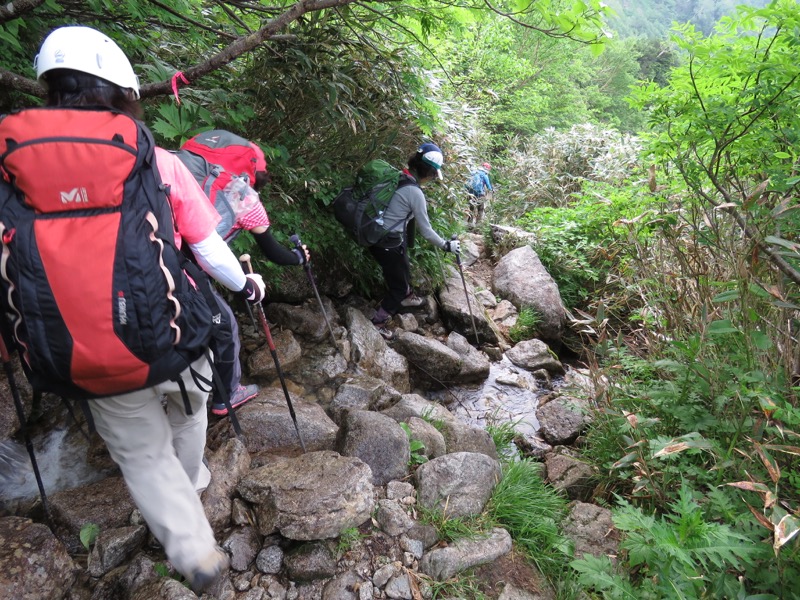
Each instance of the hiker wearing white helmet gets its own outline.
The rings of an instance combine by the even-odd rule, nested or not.
[[[206,357],[202,356],[176,378],[142,389],[90,400],[89,404],[97,429],[120,468],[133,498],[155,537],[161,542],[171,563],[185,576],[196,591],[206,588],[226,570],[230,560],[217,544],[198,495],[210,482],[210,473],[203,460],[206,439],[208,387],[198,382],[211,380],[211,370]],[[98,107],[106,107],[137,118],[141,116],[139,82],[128,59],[116,43],[103,33],[88,27],[70,26],[57,29],[46,38],[35,61],[38,78],[47,87],[47,106],[65,108],[81,106],[92,107],[101,116],[110,114]],[[176,246],[187,243],[202,269],[227,288],[254,302],[264,297],[264,282],[258,274],[245,276],[237,259],[215,230],[219,216],[191,174],[181,162],[167,151],[155,147],[155,160],[160,179],[169,189],[169,201],[174,221]],[[92,179],[104,178],[107,173],[91,171],[96,165],[86,163],[88,188]],[[166,412],[159,401],[163,395],[167,400]]]
[[[405,185],[396,190],[383,216],[387,232],[401,233],[402,239],[399,245],[387,248],[379,244],[369,247],[369,251],[381,267],[388,290],[371,320],[384,338],[392,340],[393,334],[387,326],[390,319],[402,307],[417,307],[424,304],[424,300],[416,295],[412,288],[408,254],[409,236],[414,232],[414,224],[424,238],[435,246],[449,252],[458,253],[460,249],[458,240],[445,240],[432,227],[428,216],[426,198],[419,185],[442,177],[443,155],[440,148],[432,143],[423,143],[408,160],[408,166],[402,173],[413,180],[414,185]]]

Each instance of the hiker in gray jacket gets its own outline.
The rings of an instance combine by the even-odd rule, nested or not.
[[[385,227],[390,232],[400,233],[402,237],[400,244],[387,248],[380,245],[370,246],[369,251],[381,267],[388,291],[371,320],[384,338],[391,339],[394,335],[387,325],[392,316],[402,307],[417,307],[423,304],[424,300],[416,295],[411,286],[410,266],[408,256],[408,233],[413,221],[423,237],[435,246],[449,252],[458,253],[460,249],[458,240],[445,240],[432,228],[428,217],[426,199],[420,185],[437,178],[442,179],[441,170],[443,163],[443,156],[439,147],[432,143],[423,143],[408,161],[408,167],[403,170],[403,175],[412,179],[416,185],[407,185],[397,188],[384,214]]]

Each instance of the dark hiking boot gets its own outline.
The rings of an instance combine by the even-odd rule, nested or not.
[[[241,385],[231,394],[230,403],[233,409],[235,409],[244,404],[256,396],[259,391],[259,387],[254,384],[245,386]],[[215,403],[212,404],[212,413],[219,416],[224,416],[228,414],[227,406],[223,403]]]

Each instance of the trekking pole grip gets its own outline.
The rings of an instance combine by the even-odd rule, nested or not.
[[[296,249],[303,251],[302,250],[302,243],[300,238],[298,234],[297,235],[296,233],[291,235],[289,239]]]
[[[242,263],[242,267],[243,271],[247,274],[252,274],[253,270],[251,262],[251,256],[248,254],[242,254],[239,258],[240,262]]]
[[[460,251],[455,253],[457,263],[460,267],[461,263],[460,256]],[[451,235],[451,241],[454,241],[458,239],[457,233],[456,235],[455,233]]]

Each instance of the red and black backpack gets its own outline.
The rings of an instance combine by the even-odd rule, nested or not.
[[[0,306],[7,321],[2,324],[18,347],[25,370],[35,391],[48,391],[75,398],[99,397],[134,391],[175,378],[205,351],[211,334],[211,309],[183,271],[184,260],[174,245],[174,224],[165,188],[156,169],[152,134],[142,123],[116,111],[93,109],[33,108],[11,114],[0,120],[0,238],[3,242],[0,263]]]
[[[254,186],[259,155],[251,142],[242,137],[225,130],[212,130],[195,136],[184,143],[180,150],[172,152],[179,158],[192,174],[214,206],[221,218],[216,228],[217,233],[227,242],[231,242],[242,229],[236,226],[237,220],[235,203],[228,195],[231,183],[242,182]]]

